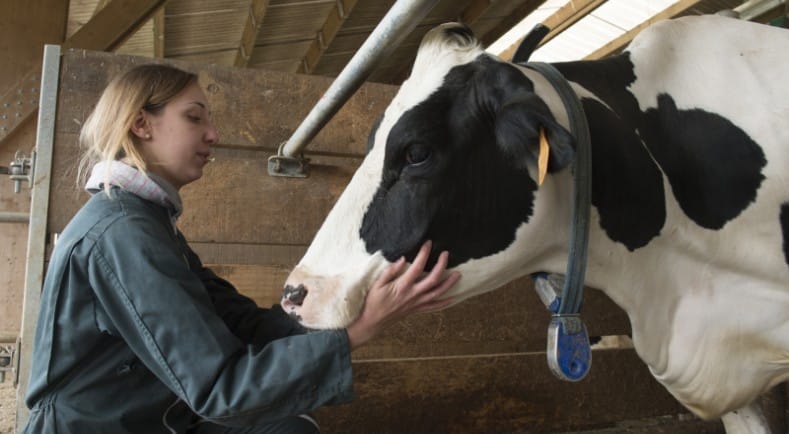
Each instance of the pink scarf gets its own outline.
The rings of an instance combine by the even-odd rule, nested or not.
[[[102,191],[106,179],[111,186],[116,186],[146,200],[159,204],[168,210],[171,222],[175,230],[176,221],[183,211],[181,199],[176,189],[169,183],[160,177],[150,173],[146,174],[120,161],[110,161],[109,165],[105,162],[99,162],[93,168],[85,187],[86,191],[92,194]]]

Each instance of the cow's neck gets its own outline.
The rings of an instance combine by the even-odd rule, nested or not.
[[[638,300],[644,300],[640,290],[642,254],[636,255],[631,254],[632,249],[624,248],[622,244],[613,242],[600,226],[597,204],[593,195],[588,258],[586,276],[586,282],[590,286],[602,289],[618,304],[626,310],[634,309]],[[606,125],[606,119],[598,119],[598,111],[588,109],[591,101],[595,101],[597,105],[604,106],[625,120],[629,114],[617,112],[617,105],[606,100],[609,95],[627,91],[628,80],[624,79],[617,83],[617,74],[613,74],[609,71],[622,67],[621,62],[627,62],[626,58],[592,62],[578,62],[556,65],[568,79],[573,89],[583,101],[589,125],[594,126]],[[560,221],[570,222],[571,207],[568,202],[572,196],[572,177],[569,170],[565,170],[553,176],[554,180],[550,193],[543,195],[542,200],[553,202],[544,206],[557,212],[556,216],[565,216]],[[534,83],[535,91],[548,105],[557,121],[569,129],[568,114],[557,93],[546,79],[534,71],[524,71]],[[563,236],[557,249],[564,248],[565,256],[552,254],[546,264],[550,271],[563,273],[566,262],[568,231],[562,230]],[[600,138],[592,129],[592,153],[594,162],[603,150],[599,142]],[[603,178],[612,174],[601,172],[597,164],[592,164],[593,184],[605,182]],[[587,78],[583,80],[584,85],[577,83],[574,76],[581,74],[598,74],[600,87],[596,88],[592,85],[596,80]],[[543,205],[538,203],[535,208],[540,209]]]

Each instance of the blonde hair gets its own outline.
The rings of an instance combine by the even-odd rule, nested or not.
[[[146,164],[138,149],[138,138],[132,133],[131,129],[141,110],[156,115],[176,96],[188,86],[197,82],[197,75],[168,65],[147,64],[135,67],[115,78],[105,88],[94,109],[83,124],[79,138],[80,147],[85,150],[80,162],[78,173],[78,182],[83,181],[95,163],[122,160],[146,174]],[[106,164],[104,190],[109,193],[110,164]]]

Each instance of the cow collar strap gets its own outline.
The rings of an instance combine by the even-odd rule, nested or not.
[[[587,256],[589,232],[589,220],[591,204],[591,143],[588,123],[580,101],[562,74],[552,64],[537,62],[530,62],[523,65],[544,76],[557,92],[568,114],[570,130],[576,140],[575,158],[572,166],[573,180],[573,197],[567,270],[564,277],[545,273],[537,273],[533,276],[537,290],[541,297],[553,314],[548,331],[548,364],[554,374],[561,379],[569,381],[578,381],[585,377],[591,366],[591,351],[586,327],[580,317]],[[558,297],[558,286],[563,279],[561,293]],[[545,295],[553,293],[553,299]]]

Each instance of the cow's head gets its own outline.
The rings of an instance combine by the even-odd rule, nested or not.
[[[422,42],[411,74],[391,103],[370,138],[372,148],[325,221],[302,260],[288,278],[282,302],[284,308],[310,328],[338,328],[348,326],[359,314],[368,287],[385,266],[403,256],[412,260],[423,241],[433,240],[432,265],[441,249],[450,251],[450,265],[464,274],[450,294],[458,301],[493,289],[522,274],[527,263],[543,264],[558,253],[551,251],[564,234],[552,234],[555,215],[536,209],[535,201],[543,190],[551,188],[551,177],[537,190],[536,173],[540,129],[545,130],[550,148],[548,171],[553,173],[569,165],[574,151],[570,134],[556,122],[546,103],[535,93],[533,84],[519,68],[486,54],[467,27],[450,22],[429,31]]]

